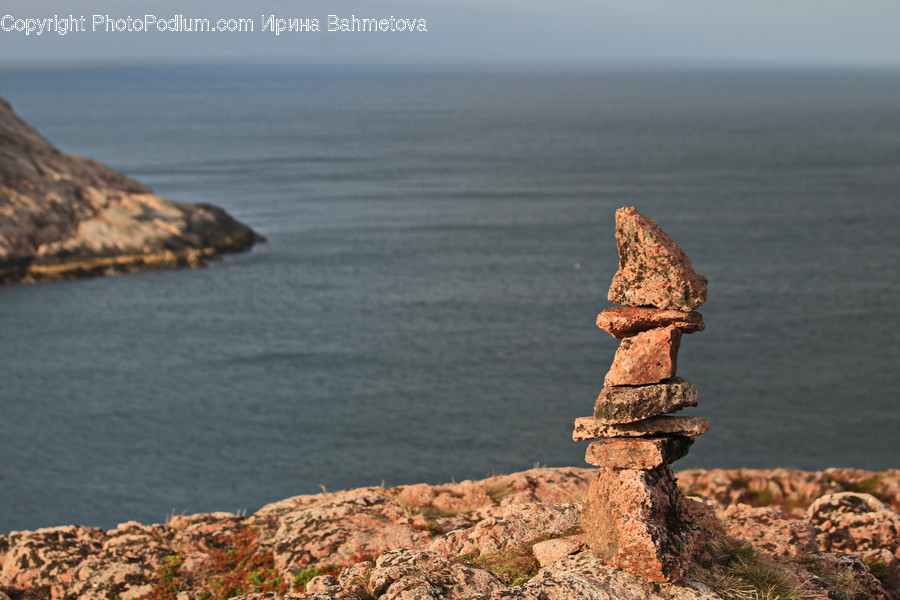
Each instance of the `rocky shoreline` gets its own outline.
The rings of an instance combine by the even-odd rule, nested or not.
[[[0,97],[0,283],[68,279],[151,269],[204,266],[224,252],[246,251],[264,238],[220,208],[206,204],[184,204],[155,195],[145,186],[90,159],[70,155],[60,151],[14,113],[10,104]]]
[[[727,600],[732,598],[900,600],[900,470],[873,472],[846,468],[812,472],[788,469],[688,470],[676,476],[683,493],[708,511],[702,525],[715,534],[714,541],[697,550],[683,583],[656,583],[604,564],[587,550],[579,524],[582,503],[596,470],[577,468],[539,468],[518,473],[443,485],[418,484],[392,488],[372,487],[294,497],[265,506],[249,516],[221,513],[175,516],[164,524],[125,523],[110,531],[74,525],[0,535],[0,599],[158,599],[271,598],[342,599],[511,598],[526,600],[609,599]]]

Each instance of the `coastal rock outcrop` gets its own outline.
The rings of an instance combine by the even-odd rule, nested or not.
[[[166,524],[146,525],[130,522],[111,530],[71,526],[0,535],[0,600],[65,600],[239,598],[246,600],[330,600],[467,598],[538,600],[579,598],[629,600],[722,600],[746,581],[725,569],[750,564],[757,573],[803,590],[807,599],[900,600],[900,588],[893,581],[886,556],[898,553],[892,527],[897,515],[891,508],[900,498],[889,491],[900,472],[840,471],[841,489],[871,487],[884,501],[865,498],[848,503],[840,493],[806,498],[807,512],[785,514],[773,495],[756,497],[765,506],[727,505],[708,497],[700,502],[651,485],[652,494],[616,495],[622,510],[615,518],[646,528],[638,515],[649,506],[642,501],[669,503],[685,523],[711,531],[720,519],[730,536],[723,538],[730,553],[700,546],[690,553],[686,576],[680,583],[660,583],[609,565],[586,550],[592,534],[578,527],[578,513],[591,485],[608,484],[612,480],[595,478],[595,468],[539,468],[475,481],[435,485],[420,484],[390,488],[366,488],[293,497],[266,506],[249,516],[217,513],[172,517]],[[810,489],[809,482],[828,480],[825,474],[782,469],[753,471],[754,486],[770,480],[785,490]],[[710,490],[705,471],[680,473],[678,483],[687,495]],[[714,478],[722,490],[745,487],[746,472],[718,470]],[[619,470],[622,486],[660,476],[659,470]],[[603,543],[629,543],[627,538],[604,538]],[[795,507],[794,496],[782,497]]]
[[[9,103],[0,97],[0,282],[62,279],[146,269],[204,265],[224,252],[247,250],[263,238],[219,208],[206,204],[183,204],[155,195],[145,186],[90,159],[66,154],[55,147],[15,114]]]

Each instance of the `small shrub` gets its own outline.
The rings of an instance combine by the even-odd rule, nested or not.
[[[289,587],[274,567],[274,558],[271,552],[261,552],[256,541],[256,532],[248,528],[230,536],[223,536],[217,539],[209,554],[210,570],[217,573],[202,589],[208,593],[207,600],[224,600],[230,597],[249,593],[266,592],[287,592]]]
[[[144,598],[146,600],[174,600],[179,592],[185,590],[187,586],[182,579],[181,567],[184,561],[183,557],[176,555],[170,555],[163,558],[165,565],[158,567],[155,571],[157,581],[152,589]]]
[[[274,557],[270,551],[262,551],[257,543],[255,530],[247,528],[234,534],[219,536],[212,540],[205,563],[195,571],[187,572],[183,569],[184,558],[175,554],[165,558],[165,564],[156,570],[156,582],[151,592],[144,596],[144,600],[174,600],[179,592],[189,592],[199,600],[223,600],[238,595],[260,592],[273,592],[284,593],[288,591],[288,585],[274,567]]]

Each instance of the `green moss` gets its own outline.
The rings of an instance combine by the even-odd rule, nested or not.
[[[318,567],[311,567],[298,572],[293,581],[293,589],[296,591],[304,591],[306,584],[314,578],[323,574],[322,570]]]
[[[825,473],[824,478],[826,482],[838,484],[844,491],[869,494],[874,496],[883,502],[890,503],[892,498],[881,490],[882,477],[873,477],[856,480],[835,477],[831,474]]]
[[[293,580],[292,585],[293,591],[304,592],[306,586],[313,578],[324,575],[330,575],[336,578],[340,573],[342,568],[326,564],[316,566],[312,566],[297,573]]]
[[[843,487],[848,491],[875,495],[879,492],[879,488],[882,481],[880,477],[873,477],[855,481],[848,481],[842,482]]]
[[[481,555],[468,562],[491,573],[505,584],[512,587],[520,585],[531,579],[541,567],[532,553],[532,544],[515,548]]]
[[[747,488],[747,494],[749,495],[748,502],[751,506],[756,506],[756,507],[772,505],[775,500],[772,492],[767,489],[763,490],[752,488]]]
[[[544,536],[534,540],[527,544],[517,547],[487,554],[467,553],[458,556],[459,560],[487,571],[492,574],[505,584],[511,587],[523,584],[532,578],[541,567],[533,553],[533,545],[551,539],[571,536],[582,532],[580,525],[576,525],[561,534]]]
[[[887,565],[883,560],[875,559],[866,559],[866,562],[873,575],[883,584],[887,585],[890,577],[890,572]]]

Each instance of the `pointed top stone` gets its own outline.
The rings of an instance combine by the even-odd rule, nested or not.
[[[654,220],[641,214],[633,207],[623,207],[616,211],[616,237],[619,255],[619,269],[612,281],[608,296],[610,302],[637,307],[646,306],[684,311],[691,311],[703,304],[707,297],[707,278],[694,272],[690,260],[677,243],[672,240]]]

